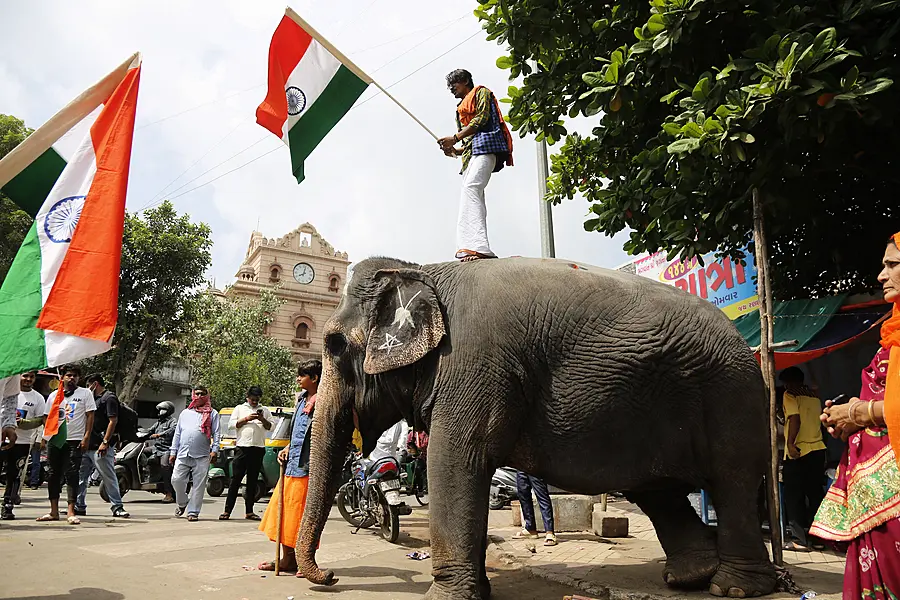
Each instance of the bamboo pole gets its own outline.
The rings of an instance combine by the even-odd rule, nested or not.
[[[276,546],[275,569],[275,576],[279,576],[280,571],[281,544],[283,529],[284,503],[285,464],[281,464],[280,471],[278,502],[278,521]]]
[[[778,486],[778,468],[779,458],[777,448],[777,423],[776,419],[777,399],[774,355],[772,351],[774,332],[772,309],[772,295],[770,279],[769,256],[765,227],[764,214],[758,191],[755,187],[752,191],[754,231],[756,254],[758,292],[760,304],[760,325],[761,329],[760,350],[760,364],[769,399],[770,460],[767,475],[767,500],[769,507],[769,515],[773,562],[778,566],[783,566],[783,534],[781,524],[780,496]]]

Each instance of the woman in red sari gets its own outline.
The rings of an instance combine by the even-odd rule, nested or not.
[[[896,600],[900,595],[900,469],[897,462],[900,457],[900,248],[900,232],[889,241],[884,257],[884,267],[878,279],[882,286],[885,300],[894,304],[892,316],[882,327],[881,348],[862,374],[862,389],[858,398],[853,398],[849,403],[833,406],[828,401],[822,419],[831,434],[848,442],[834,482],[819,510],[809,534],[820,538],[849,543],[845,570],[843,600]]]

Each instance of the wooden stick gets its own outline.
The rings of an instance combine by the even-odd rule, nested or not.
[[[276,546],[275,569],[275,576],[279,576],[280,570],[281,544],[283,528],[284,501],[285,467],[282,463],[280,471],[279,487],[277,541]]]
[[[783,566],[783,540],[781,522],[780,496],[778,486],[777,415],[777,399],[774,355],[772,351],[772,342],[774,338],[774,329],[772,315],[772,293],[770,281],[769,257],[763,208],[760,201],[758,189],[754,188],[752,192],[758,287],[758,293],[760,301],[760,325],[761,329],[760,350],[760,364],[769,399],[770,462],[767,477],[767,499],[769,506],[769,515],[773,562],[778,566]]]

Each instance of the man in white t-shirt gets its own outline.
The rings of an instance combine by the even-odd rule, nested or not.
[[[220,520],[228,520],[236,502],[238,492],[245,475],[247,481],[244,492],[245,510],[245,519],[259,521],[260,517],[254,513],[254,508],[259,474],[265,453],[266,432],[272,428],[272,415],[268,408],[260,405],[263,392],[259,386],[250,386],[247,395],[247,401],[233,410],[230,422],[236,428],[237,436],[234,458],[232,464],[232,478],[226,499],[225,510],[220,516]]]
[[[81,370],[77,365],[69,365],[61,369],[62,379],[60,387],[49,395],[46,404],[47,424],[45,430],[45,437],[53,433],[48,442],[49,486],[50,512],[38,518],[38,521],[59,521],[59,501],[63,478],[65,478],[68,505],[67,522],[73,525],[81,524],[75,513],[75,505],[79,488],[79,472],[84,452],[88,449],[96,407],[95,399],[90,391],[78,385],[82,375]],[[55,410],[59,418],[58,430],[54,427],[55,419],[51,416]]]
[[[408,432],[408,425],[404,419],[394,425],[383,433],[376,442],[376,446],[369,456],[369,460],[378,460],[390,456],[398,460],[400,459],[401,451],[405,449]]]
[[[4,520],[14,520],[13,506],[20,503],[20,497],[19,489],[21,481],[21,473],[26,461],[30,446],[39,432],[38,427],[43,424],[45,405],[44,397],[39,392],[32,390],[36,375],[34,371],[20,375],[20,391],[17,401],[16,424],[16,441],[14,445],[0,454],[6,469],[6,485],[0,517]]]

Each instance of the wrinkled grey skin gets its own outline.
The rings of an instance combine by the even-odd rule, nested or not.
[[[755,502],[767,462],[766,402],[760,371],[745,342],[724,315],[711,304],[670,287],[638,277],[597,268],[575,269],[564,261],[509,259],[418,266],[391,259],[369,259],[358,264],[337,311],[326,325],[323,380],[319,389],[312,441],[310,488],[296,550],[301,572],[313,583],[333,584],[333,573],[318,569],[314,553],[328,514],[356,412],[366,454],[373,449],[379,434],[402,417],[430,432],[429,473],[433,584],[425,599],[484,600],[491,594],[484,568],[490,475],[499,466],[508,465],[543,478],[549,483],[585,495],[621,490],[651,518],[668,558],[663,575],[671,586],[708,588],[713,595],[750,596],[773,592],[775,576],[760,533]],[[698,487],[710,491],[718,511],[718,530],[704,527],[685,496]]]

